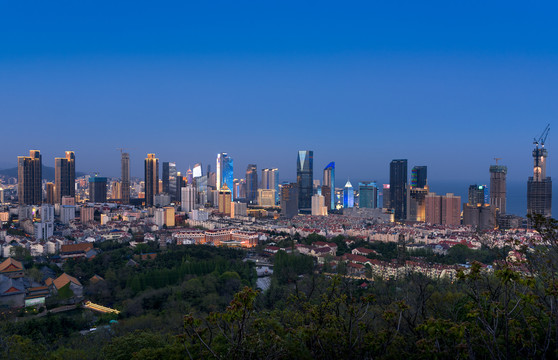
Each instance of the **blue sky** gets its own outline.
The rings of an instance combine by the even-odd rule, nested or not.
[[[428,165],[430,179],[488,183],[488,167],[496,156],[509,166],[509,180],[525,180],[531,171],[531,142],[558,114],[558,2],[421,2],[318,2],[296,1],[252,2],[124,2],[84,1],[38,2],[0,4],[0,167],[15,166],[17,156],[39,148],[48,166],[67,149],[76,151],[78,171],[96,171],[109,176],[119,176],[119,147],[125,147],[131,154],[133,175],[142,176],[145,153],[155,152],[161,161],[176,161],[181,171],[199,161],[214,166],[217,152],[228,152],[235,160],[235,177],[242,177],[248,163],[279,168],[282,179],[294,179],[297,149],[314,149],[316,178],[330,161],[337,161],[337,179],[387,179],[390,159],[409,158],[409,165]],[[554,133],[552,129],[547,144],[552,175]]]

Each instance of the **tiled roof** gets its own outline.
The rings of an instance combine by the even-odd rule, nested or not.
[[[4,272],[15,271],[23,270],[23,266],[22,263],[12,258],[9,258],[0,264],[0,272]]]
[[[53,281],[54,286],[58,289],[62,288],[70,282],[72,282],[77,285],[81,286],[81,283],[75,278],[65,273],[63,273],[63,274]]]

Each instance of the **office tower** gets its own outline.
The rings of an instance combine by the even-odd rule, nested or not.
[[[414,188],[425,188],[427,184],[427,166],[414,166],[411,173],[411,186]]]
[[[391,193],[390,184],[383,184],[382,189],[382,208],[385,209],[389,209],[391,206]]]
[[[328,214],[328,210],[326,206],[325,205],[325,200],[324,196],[319,194],[316,194],[312,196],[312,215],[315,216],[327,216]]]
[[[62,196],[75,196],[75,155],[73,151],[65,151],[65,158],[55,158],[55,203],[60,204]]]
[[[331,188],[328,186],[322,185],[321,188],[321,195],[324,196],[324,206],[328,207],[327,208],[327,209],[331,209],[332,208],[331,203],[334,197],[335,196],[332,196]]]
[[[218,194],[218,204],[219,212],[228,216],[232,215],[231,214],[231,210],[232,194],[225,181],[222,186],[221,189]]]
[[[490,205],[492,210],[495,224],[496,223],[501,214],[502,215],[506,214],[506,181],[507,167],[503,165],[491,165],[489,169],[490,173]],[[497,157],[496,162],[499,160]]]
[[[426,215],[426,206],[425,202],[426,196],[429,192],[428,187],[422,188],[415,187],[407,185],[407,206],[406,221],[414,221],[421,222],[425,221]]]
[[[275,206],[275,197],[276,199],[275,190],[273,189],[258,189],[258,193],[257,202],[261,207],[271,207]]]
[[[216,183],[216,187],[219,191],[225,183],[229,190],[232,186],[234,177],[233,172],[233,159],[226,153],[219,153],[217,156],[217,164]]]
[[[118,200],[122,198],[122,193],[121,182],[117,181],[112,181],[110,187],[110,198],[114,200]]]
[[[181,172],[177,172],[176,182],[176,186],[175,184],[176,189],[175,200],[180,200],[181,198],[181,189],[187,185],[186,178],[181,175]],[[190,183],[195,189],[195,186],[194,181],[190,182]]]
[[[311,212],[311,198],[313,194],[313,151],[298,151],[297,162],[297,179],[299,200],[298,202],[299,210],[309,213]]]
[[[359,182],[359,208],[377,208],[377,199],[378,191],[377,187],[376,182]]]
[[[246,198],[248,202],[252,203],[256,201],[258,193],[258,181],[257,166],[254,164],[248,164],[246,172],[246,185],[247,191]]]
[[[275,200],[275,204],[278,204],[280,199],[279,178],[279,170],[276,168],[265,168],[267,169],[262,169],[262,173],[261,186],[262,189],[271,189],[275,190],[275,194],[276,198]]]
[[[155,154],[148,154],[145,160],[145,207],[153,206],[154,202],[154,197],[159,191],[159,166],[158,168],[159,160],[155,156]]]
[[[54,204],[55,195],[55,188],[54,183],[50,182],[47,182],[46,185],[46,203],[49,204]]]
[[[163,162],[162,171],[162,192],[167,194],[171,196],[171,201],[175,201],[177,193],[176,185],[177,173],[176,164],[173,162]]]
[[[130,200],[130,158],[128,153],[121,153],[121,182],[122,180],[121,189],[122,196],[121,199],[123,204],[129,204]]]
[[[323,185],[329,187],[330,193],[330,198],[325,203],[329,205],[329,209],[334,210],[336,206],[335,195],[335,162],[331,162],[324,168],[323,175]]]
[[[189,184],[187,185],[181,189],[181,210],[187,212],[187,213],[195,209],[195,195],[196,191],[192,184]]]
[[[405,219],[407,211],[406,187],[407,183],[407,159],[397,159],[390,162],[390,208],[394,210],[394,216],[395,220],[401,220]]]
[[[346,182],[343,193],[343,208],[350,208],[354,207],[354,191],[352,185],[349,180]]]
[[[91,202],[102,203],[106,202],[107,198],[107,177],[99,177],[95,176],[89,178],[89,198]]]
[[[20,205],[40,205],[42,202],[42,157],[39,150],[30,150],[30,156],[18,156],[18,200]]]
[[[299,207],[298,202],[299,201],[298,186],[296,183],[291,183],[282,185],[281,190],[281,216],[285,218],[291,218],[297,215]]]

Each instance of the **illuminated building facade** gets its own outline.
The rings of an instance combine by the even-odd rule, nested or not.
[[[425,188],[427,184],[427,166],[414,166],[411,172],[411,186],[415,188]]]
[[[309,214],[311,211],[311,198],[313,194],[313,151],[298,151],[297,162],[297,174],[298,196],[298,209]]]
[[[70,196],[75,197],[75,155],[73,151],[65,151],[65,158],[55,158],[55,203],[60,204],[63,196]]]
[[[349,180],[346,182],[343,192],[343,208],[350,208],[354,207],[354,190],[352,185]]]
[[[233,173],[233,159],[226,153],[219,153],[217,156],[217,162],[216,185],[216,189],[219,190],[226,184],[229,190],[233,185],[234,176]]]
[[[539,147],[538,143],[532,153],[534,162],[533,171],[533,176],[528,178],[527,195],[527,215],[539,214],[545,217],[551,217],[552,201],[552,182],[551,178],[546,176],[546,165],[548,153],[544,147]]]
[[[18,200],[20,205],[40,205],[42,202],[42,157],[39,150],[30,150],[30,156],[18,156]]]
[[[275,204],[278,204],[280,199],[279,180],[279,170],[276,168],[268,168],[262,169],[261,188],[264,189],[275,190]]]
[[[488,192],[486,185],[479,185],[475,184],[469,186],[468,197],[468,204],[477,206],[478,205],[484,205],[487,203],[486,200],[487,190]]]
[[[155,154],[148,154],[144,164],[145,172],[145,207],[153,206],[154,202],[154,196],[159,193],[159,159],[155,157]]]
[[[334,210],[336,206],[335,195],[335,162],[331,162],[324,168],[323,175],[323,185],[329,187],[329,199],[326,199],[326,204],[329,204],[329,209]]]
[[[219,212],[225,215],[230,216],[231,216],[231,210],[232,194],[226,183],[225,182],[219,191],[218,198],[218,204]]]

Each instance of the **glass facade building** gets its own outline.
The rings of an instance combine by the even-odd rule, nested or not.
[[[153,206],[154,202],[154,196],[159,193],[159,159],[155,158],[155,154],[148,154],[145,160],[144,168],[145,172],[145,207]]]
[[[261,188],[264,189],[275,190],[275,204],[278,204],[280,199],[279,182],[279,170],[276,168],[270,169],[272,168],[262,169],[261,182]]]
[[[175,201],[177,198],[177,173],[176,164],[173,162],[163,162],[163,193],[170,195],[171,201]]]
[[[324,168],[323,177],[323,185],[329,187],[329,200],[325,200],[331,210],[334,210],[336,206],[335,195],[335,162],[331,162]]]
[[[42,202],[42,157],[39,150],[30,150],[30,156],[18,156],[18,198],[19,204],[28,205],[40,205]]]
[[[297,174],[298,196],[298,209],[306,212],[311,212],[311,200],[313,193],[313,151],[298,151],[297,162]]]
[[[55,203],[61,204],[61,200],[63,196],[68,196],[75,197],[75,155],[73,151],[65,151],[65,158],[55,158],[55,180],[54,197]]]
[[[408,182],[407,159],[397,159],[391,161],[390,166],[390,208],[394,210],[394,216],[396,220],[403,220],[406,218],[407,208],[407,194],[406,187]]]
[[[424,188],[427,184],[427,167],[425,166],[416,166],[412,168],[411,179],[411,186],[414,188]]]
[[[352,185],[348,179],[347,184],[346,182],[343,192],[343,207],[346,208],[350,208],[354,207],[354,190]]]
[[[232,188],[233,184],[234,177],[233,172],[233,159],[226,153],[218,153],[217,158],[216,166],[217,164],[216,185],[218,191],[227,183],[227,188]]]
[[[248,164],[246,172],[246,180],[247,194],[246,198],[248,202],[253,203],[256,201],[258,193],[258,181],[257,166],[254,164]]]
[[[377,208],[378,189],[376,183],[377,182],[359,182],[359,208]]]

